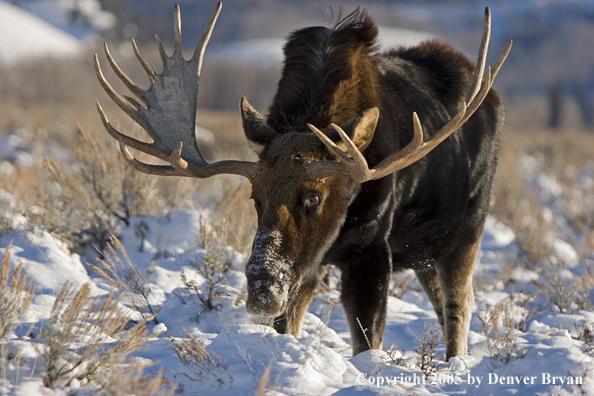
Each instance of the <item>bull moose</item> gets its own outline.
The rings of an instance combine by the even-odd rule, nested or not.
[[[96,72],[101,85],[122,110],[148,132],[153,142],[143,142],[120,133],[109,122],[98,101],[96,105],[105,128],[119,142],[123,156],[130,165],[143,173],[203,178],[221,174],[242,175],[250,181],[259,224],[245,269],[248,285],[247,312],[273,318],[276,331],[300,337],[302,319],[312,299],[321,266],[331,262],[341,270],[341,298],[350,326],[353,354],[382,347],[391,272],[412,267],[434,307],[444,335],[447,358],[467,354],[467,338],[473,303],[472,273],[488,209],[504,118],[502,99],[491,86],[511,47],[511,41],[492,69],[485,67],[490,30],[490,11],[485,9],[483,36],[476,65],[443,41],[431,40],[414,47],[377,52],[378,29],[369,14],[358,9],[328,27],[310,27],[291,33],[284,47],[284,68],[266,120],[242,97],[240,105],[245,135],[260,159],[256,162],[233,160],[206,163],[197,146],[194,132],[202,56],[222,6],[218,3],[190,61],[183,59],[181,48],[181,23],[179,6],[175,5],[174,50],[170,57],[157,37],[163,65],[162,74],[157,74],[139,52],[133,38],[131,46],[150,80],[150,87],[143,91],[118,67],[105,45],[106,56],[115,73],[138,99],[120,96],[105,79],[95,54]],[[127,146],[170,163],[166,165],[145,164],[134,158]]]

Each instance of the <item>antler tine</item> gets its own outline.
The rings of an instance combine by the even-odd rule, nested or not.
[[[498,74],[499,70],[503,64],[507,57],[512,47],[513,42],[511,39],[506,48],[495,64],[492,69],[491,76],[491,83],[492,83],[496,75]]]
[[[410,160],[410,156],[419,151],[423,146],[423,130],[422,125],[416,112],[413,112],[413,125],[414,133],[413,138],[407,146],[394,155],[387,158],[378,164],[377,169],[383,169],[382,173],[384,176],[395,171],[394,169],[399,169],[402,165]],[[376,179],[380,177],[375,177],[372,179]],[[377,171],[373,173],[377,173]]]
[[[218,2],[202,34],[198,44],[190,61],[192,63],[197,62],[197,71],[199,77],[200,75],[201,69],[204,53],[207,45],[209,41],[216,22],[221,11],[222,7],[222,3]]]
[[[341,160],[350,173],[353,180],[359,183],[369,180],[374,172],[374,170],[369,170],[367,162],[363,155],[353,142],[340,126],[333,123],[331,125],[333,128],[339,135],[346,146],[348,151],[352,155],[352,160]]]
[[[134,53],[140,63],[148,75],[149,79],[150,79],[151,83],[154,83],[155,72],[153,69],[143,56],[141,55],[134,38],[131,38],[131,41]]]
[[[144,152],[166,161],[168,160],[168,157],[158,150],[154,148],[152,144],[140,141],[123,134],[113,127],[110,123],[106,115],[99,102],[100,101],[96,101],[96,106],[103,124],[107,131],[112,137],[121,142],[133,148]]]
[[[481,84],[481,88],[473,101],[467,105],[466,109],[467,110],[465,115],[459,122],[458,127],[465,123],[481,104],[484,99],[487,95],[492,85],[493,81],[491,77],[491,68],[487,66],[487,70],[484,74],[483,80]]]
[[[143,119],[139,117],[137,111],[131,107],[127,101],[120,95],[115,91],[111,85],[105,78],[101,68],[99,62],[97,54],[94,54],[94,59],[96,74],[100,83],[106,92],[115,103],[130,117],[140,125],[151,134],[151,128]]]
[[[165,50],[163,45],[158,35],[156,33],[155,36],[158,46],[159,54],[164,68],[164,70],[167,64],[167,59],[168,57]]]
[[[189,165],[187,161],[183,160],[181,156],[183,147],[183,143],[181,141],[178,146],[173,152],[170,159],[170,162],[175,169],[182,174],[189,176],[193,176],[188,170]]]
[[[350,161],[350,157],[345,153],[330,139],[321,131],[313,125],[308,123],[307,125],[316,136],[326,145],[329,150],[343,161]]]
[[[422,125],[416,112],[413,112],[413,124],[414,134],[410,143],[397,153],[400,158],[405,158],[409,156],[413,153],[418,150],[423,146],[423,142],[424,138]],[[394,158],[395,162],[399,160],[399,158]]]
[[[466,118],[462,119],[461,124],[465,123],[472,114],[476,111],[487,95],[491,87],[498,72],[508,55],[511,49],[512,45],[512,41],[510,41],[501,55],[498,59],[492,70],[489,66],[484,74],[483,81],[478,85],[480,88],[478,92],[474,95],[472,102],[468,103],[467,109],[467,113]]]
[[[181,20],[180,9],[178,3],[174,7],[174,52],[172,56],[178,60],[182,60],[183,58],[181,46]]]
[[[104,44],[104,50],[109,63],[116,74],[123,82],[129,90],[135,94],[139,98],[143,101],[145,105],[149,105],[144,94],[144,91],[137,86],[123,71],[115,61],[112,57],[106,42]],[[130,100],[127,96],[126,99]]]
[[[120,150],[124,158],[128,164],[137,170],[143,173],[155,175],[170,176],[186,176],[179,173],[177,170],[170,166],[164,165],[157,165],[147,164],[137,160],[130,152],[123,141],[120,139]]]
[[[489,41],[490,41],[491,19],[490,8],[485,7],[483,31],[475,73],[473,77],[473,85],[466,99],[466,103],[472,102],[480,90],[480,86],[483,78],[483,74],[486,63]]]

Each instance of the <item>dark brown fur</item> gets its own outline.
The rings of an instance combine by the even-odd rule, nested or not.
[[[307,123],[327,128],[332,122],[340,125],[364,109],[374,107],[378,104],[375,73],[376,61],[370,56],[376,49],[377,27],[365,13],[354,12],[330,29],[323,27],[310,27],[294,33],[289,38],[284,50],[285,58],[283,74],[267,120],[269,125],[279,132],[308,131]]]
[[[412,112],[417,111],[424,127],[426,140],[458,112],[470,89],[474,64],[446,43],[433,40],[411,48],[401,48],[376,55],[377,28],[365,12],[356,11],[331,28],[311,27],[292,33],[286,45],[284,70],[266,122],[244,108],[244,126],[247,137],[259,151],[260,170],[252,182],[259,223],[252,255],[246,267],[248,283],[248,309],[250,313],[276,316],[274,328],[299,336],[302,317],[310,302],[321,264],[333,263],[342,270],[342,301],[349,322],[354,354],[370,348],[359,324],[364,328],[372,348],[381,348],[386,319],[388,285],[391,272],[405,268],[414,269],[436,312],[444,334],[447,358],[467,353],[467,336],[473,298],[471,281],[473,266],[487,213],[504,114],[500,96],[492,89],[481,106],[466,124],[425,157],[408,167],[381,179],[358,184],[347,178],[335,177],[317,181],[308,176],[303,163],[309,160],[333,160],[324,145],[308,131],[307,122],[316,125],[338,143],[338,136],[330,129],[330,123],[344,124],[347,133],[352,132],[347,122],[368,108],[379,107],[380,117],[373,138],[363,152],[371,167],[409,143],[413,135]]]

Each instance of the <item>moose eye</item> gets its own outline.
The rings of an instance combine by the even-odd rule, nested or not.
[[[321,203],[321,198],[319,194],[314,192],[307,192],[303,198],[304,206],[308,208],[312,208],[317,206]]]

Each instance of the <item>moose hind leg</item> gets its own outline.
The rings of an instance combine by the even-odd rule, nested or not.
[[[472,275],[474,263],[480,244],[480,238],[473,244],[459,245],[446,263],[442,263],[437,268],[444,299],[444,339],[446,343],[446,361],[451,357],[466,355],[468,351],[468,334],[474,300],[472,281]]]
[[[417,270],[415,272],[418,280],[434,308],[445,340],[444,315],[444,299],[440,284],[439,278],[435,266],[429,268]]]

